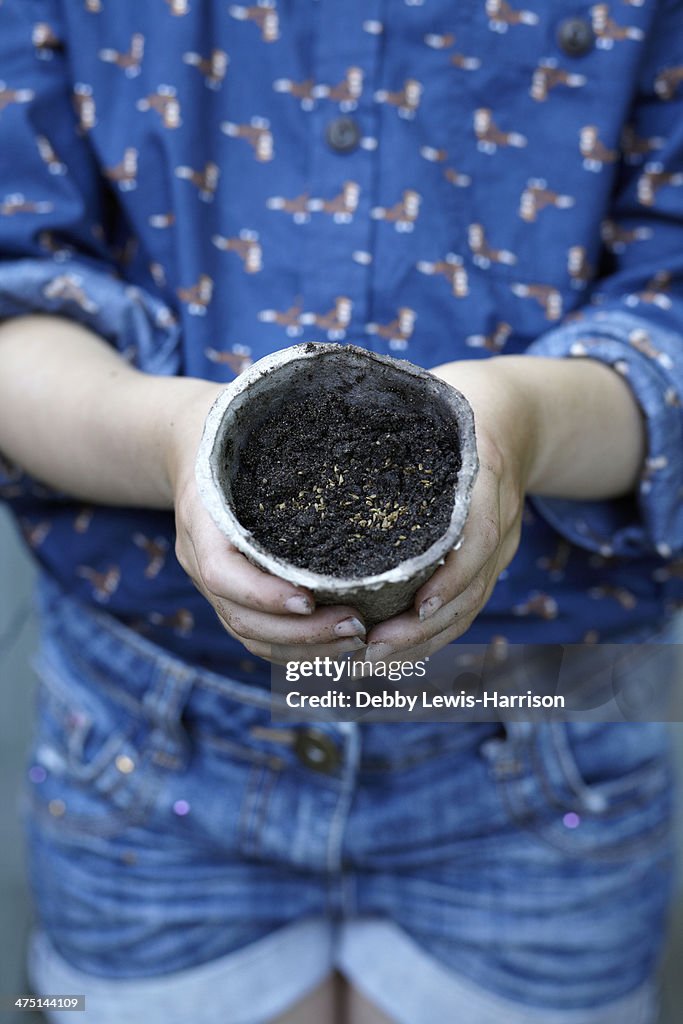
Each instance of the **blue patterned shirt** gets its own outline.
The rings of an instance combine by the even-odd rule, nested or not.
[[[628,382],[646,418],[649,450],[637,494],[607,502],[536,500],[527,507],[520,550],[466,638],[470,641],[568,642],[637,634],[664,621],[680,596],[683,564],[683,4],[677,0],[619,0],[592,4],[570,0],[258,0],[250,6],[212,0],[3,0],[0,14],[0,317],[40,310],[84,322],[145,372],[229,381],[255,359],[298,340],[351,342],[430,367],[446,361],[528,352],[560,358],[582,356],[606,362]],[[175,561],[171,513],[83,506],[3,465],[1,486],[38,561],[68,591],[103,608],[188,661],[250,679],[264,670],[222,628]]]

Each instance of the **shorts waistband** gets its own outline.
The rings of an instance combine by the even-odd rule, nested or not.
[[[297,726],[312,726],[304,717],[290,729],[270,729],[271,711],[284,704],[284,697],[256,683],[251,685],[187,663],[149,641],[103,611],[95,609],[64,592],[52,579],[42,574],[38,581],[37,598],[42,621],[41,644],[37,667],[39,675],[51,677],[59,688],[60,672],[67,672],[72,685],[79,679],[121,704],[159,725],[161,733],[176,733],[187,708],[193,721],[217,734],[247,730],[257,745],[277,743],[277,748],[294,743]],[[364,723],[324,721],[315,724],[316,733],[326,733],[345,746],[356,733],[363,736],[364,761],[387,766],[434,757],[447,750],[467,752],[500,731],[499,726],[489,723],[454,725],[450,723]],[[89,693],[81,691],[81,697],[87,704]]]
[[[64,592],[50,577],[40,575],[36,592],[38,608],[41,613],[43,646],[48,652],[51,644],[56,644],[62,649],[67,648],[71,657],[92,675],[107,679],[116,665],[116,675],[126,678],[126,690],[132,699],[142,702],[162,677],[184,683],[188,689],[205,689],[258,708],[271,708],[270,690],[256,684],[252,686],[213,672],[190,665],[154,644],[106,613],[83,603]]]

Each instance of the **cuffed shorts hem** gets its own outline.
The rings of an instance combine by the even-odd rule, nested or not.
[[[437,1021],[467,1020],[468,1024],[604,1024],[653,1024],[657,1016],[657,987],[649,981],[623,998],[598,1008],[571,1010],[526,1007],[483,989],[437,962],[396,925],[384,919],[355,919],[336,924],[317,918],[291,924],[247,947],[197,967],[151,978],[113,980],[83,973],[70,965],[58,954],[45,934],[37,930],[31,937],[29,949],[29,977],[37,994],[86,995],[85,1019],[101,1024],[212,1024],[265,1024],[297,1003],[336,968],[357,988],[398,1024],[433,1024]],[[47,1012],[48,1021],[72,1020],[71,1012]]]
[[[289,925],[242,949],[201,965],[169,974],[139,979],[110,979],[87,974],[71,966],[56,950],[44,932],[35,931],[29,940],[28,963],[29,978],[36,994],[85,995],[85,1013],[76,1017],[98,1024],[197,1024],[264,1024],[298,1002],[331,972],[333,961],[333,932],[322,920],[312,919]],[[72,1011],[45,1011],[47,1021],[75,1021]]]
[[[401,929],[391,922],[367,920],[355,922],[341,937],[337,952],[337,966],[350,982],[398,1024],[432,1024],[436,1022],[466,1021],[470,1024],[601,1024],[654,1024],[657,1016],[657,986],[649,982],[619,1000],[598,1008],[566,1010],[526,1007],[485,990],[437,962],[424,951]]]

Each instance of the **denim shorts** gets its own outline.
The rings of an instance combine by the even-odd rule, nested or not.
[[[652,1024],[656,1015],[656,972],[663,941],[671,886],[671,784],[665,727],[657,724],[321,723],[272,724],[269,692],[182,663],[102,613],[83,606],[43,581],[36,726],[29,761],[25,818],[29,869],[38,919],[29,952],[29,976],[37,994],[86,994],[85,1019],[100,1024],[263,1024],[292,1005],[336,968],[399,1024],[532,1024]],[[50,1020],[74,1017],[53,1011]]]

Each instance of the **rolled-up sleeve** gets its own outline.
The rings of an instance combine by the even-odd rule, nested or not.
[[[152,373],[171,374],[179,369],[179,328],[173,313],[160,297],[121,278],[112,249],[108,228],[115,214],[115,200],[100,171],[88,134],[93,115],[89,85],[70,82],[66,50],[56,0],[5,0],[0,6],[0,295],[0,320],[36,312],[64,316],[86,325],[116,348],[124,358]],[[0,461],[0,484],[10,496],[18,491],[17,472]]]
[[[632,127],[638,137],[658,140],[655,154],[631,163],[625,160],[610,215],[603,228],[609,272],[597,283],[588,305],[566,323],[536,340],[527,351],[534,356],[592,358],[609,365],[629,384],[645,420],[648,450],[636,495],[615,501],[591,503],[534,497],[535,507],[560,533],[581,546],[607,554],[630,556],[656,552],[664,557],[683,554],[683,84],[682,71],[683,8],[681,3],[661,5],[659,21],[654,24],[641,76],[639,96],[632,112]]]

